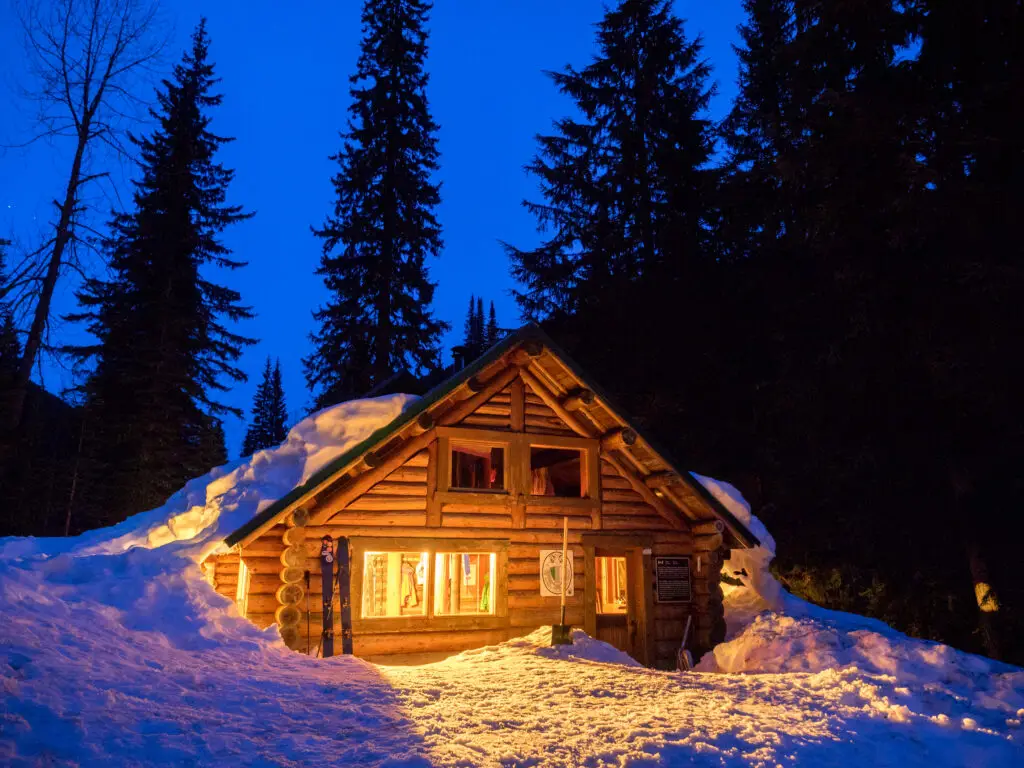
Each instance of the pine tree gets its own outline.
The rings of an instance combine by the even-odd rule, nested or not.
[[[733,257],[766,256],[766,251],[780,247],[792,214],[785,201],[788,179],[784,170],[791,161],[797,142],[788,124],[792,116],[792,72],[794,61],[791,49],[795,28],[792,0],[744,0],[743,6],[749,20],[738,29],[743,45],[733,46],[739,60],[738,94],[722,127],[723,137],[728,150],[723,187],[719,204],[723,211],[723,238]]]
[[[526,287],[515,296],[527,316],[546,316],[556,311],[571,312],[587,304],[613,299],[618,289],[644,276],[671,281],[680,278],[686,265],[700,260],[704,252],[712,177],[705,167],[711,155],[713,141],[711,125],[703,115],[710,98],[709,66],[701,58],[701,39],[686,39],[682,22],[672,14],[670,0],[624,0],[608,11],[598,26],[598,57],[581,71],[571,67],[550,76],[560,91],[573,99],[582,119],[565,118],[556,122],[557,134],[537,137],[541,149],[528,169],[540,179],[544,203],[524,203],[551,237],[539,247],[529,251],[507,246],[515,275]]]
[[[229,383],[246,380],[235,364],[244,346],[253,342],[229,330],[226,324],[253,316],[236,291],[213,282],[205,273],[209,267],[236,269],[245,264],[232,258],[218,236],[226,227],[250,217],[241,208],[224,202],[234,173],[215,161],[216,153],[227,140],[210,132],[207,111],[222,102],[211,90],[217,82],[209,56],[209,41],[203,20],[194,33],[191,47],[157,94],[159,110],[151,112],[159,125],[150,137],[135,140],[140,152],[141,179],[135,183],[134,211],[115,216],[106,245],[112,278],[88,280],[78,298],[83,311],[72,319],[85,320],[97,343],[71,350],[80,360],[94,365],[83,388],[90,427],[89,462],[93,481],[83,489],[97,523],[108,523],[156,505],[190,479],[226,458],[220,415],[239,413],[214,399]]]
[[[480,353],[482,353],[486,346],[485,325],[483,307],[483,301],[482,297],[477,297],[474,332],[474,340]]]
[[[490,301],[489,314],[486,330],[486,345],[488,348],[496,344],[499,339],[499,330],[496,317],[494,302]]]
[[[476,298],[471,294],[466,319],[464,323],[464,331],[463,346],[466,352],[467,357],[471,359],[476,356],[472,353],[476,346]]]
[[[252,418],[243,443],[242,454],[248,456],[259,450],[280,445],[287,437],[287,412],[284,396],[282,378],[279,359],[272,368],[269,356],[265,365],[262,379],[255,394],[252,410]]]
[[[332,298],[313,315],[321,327],[312,337],[316,351],[304,361],[309,388],[318,391],[317,404],[320,408],[363,393],[402,367],[420,372],[436,368],[440,334],[448,327],[429,313],[435,287],[428,279],[426,257],[438,255],[443,241],[435,210],[440,201],[439,186],[429,178],[438,169],[437,126],[430,114],[426,94],[428,77],[424,69],[427,47],[425,24],[431,4],[425,0],[366,0],[362,14],[363,38],[352,90],[351,116],[342,151],[334,157],[340,169],[333,179],[336,196],[334,211],[316,233],[324,242],[320,270]]]

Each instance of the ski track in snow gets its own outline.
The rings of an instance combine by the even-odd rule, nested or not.
[[[816,608],[784,592],[766,570],[775,549],[772,538],[730,485],[697,476],[764,544],[756,550],[735,552],[728,565],[748,586],[727,590],[728,640],[702,659],[697,673],[668,673],[645,669],[614,648],[575,631],[573,647],[549,648],[550,630],[420,667],[380,667],[351,657],[317,661],[285,649],[274,628],[262,632],[237,615],[234,605],[204,582],[197,564],[229,532],[337,455],[395,417],[411,400],[398,396],[345,404],[314,415],[294,428],[285,444],[191,482],[163,506],[106,530],[60,540],[0,539],[0,766],[244,765],[249,766],[610,766],[679,765],[724,766],[1024,766],[1024,670],[902,635],[877,621]]]

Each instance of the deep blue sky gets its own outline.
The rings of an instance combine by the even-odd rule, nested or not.
[[[249,266],[225,278],[259,314],[237,330],[261,341],[246,352],[241,363],[251,380],[228,393],[224,400],[247,411],[266,355],[281,357],[290,412],[296,419],[310,407],[301,366],[314,324],[309,313],[325,299],[325,288],[314,273],[320,253],[309,226],[320,223],[332,204],[330,178],[336,167],[327,158],[341,146],[338,133],[347,120],[348,80],[358,54],[360,1],[281,3],[264,0],[165,0],[165,21],[170,38],[165,67],[179,58],[201,13],[206,13],[224,102],[214,114],[213,131],[237,139],[223,150],[223,162],[238,172],[229,199],[256,212],[256,217],[229,230],[224,240]],[[429,265],[436,283],[435,314],[453,324],[445,347],[458,342],[470,293],[494,300],[502,326],[517,326],[519,316],[509,292],[512,283],[499,239],[527,246],[538,239],[533,220],[519,205],[524,197],[536,198],[536,183],[521,170],[535,151],[534,134],[549,131],[552,120],[566,113],[570,105],[556,93],[543,71],[587,63],[595,52],[593,25],[604,13],[602,0],[437,0],[430,23],[429,100],[440,129],[442,204],[439,211],[445,244],[442,256]],[[0,150],[0,236],[31,244],[66,178],[68,159],[62,148],[39,143],[28,150]],[[702,34],[718,90],[710,113],[721,118],[735,92],[736,62],[731,46],[742,18],[739,0],[675,0],[689,35]],[[0,8],[0,144],[10,144],[25,135],[28,117],[17,105],[15,91],[24,68],[16,23],[8,0]],[[108,210],[134,170],[129,165],[117,171],[113,187],[93,190],[102,211]],[[70,375],[51,362],[44,367],[44,384],[55,392],[70,384]],[[245,423],[231,418],[226,425],[229,454],[237,455]],[[73,277],[58,296],[59,311],[73,309]],[[58,324],[54,340],[81,338],[81,331]]]

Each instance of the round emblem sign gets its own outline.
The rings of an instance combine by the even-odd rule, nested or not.
[[[551,551],[544,556],[541,565],[542,594],[561,595],[562,566],[562,553],[558,551]],[[567,595],[571,595],[573,591],[573,574],[571,569],[568,574]]]

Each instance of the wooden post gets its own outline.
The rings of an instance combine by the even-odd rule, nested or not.
[[[566,601],[568,581],[570,573],[568,566],[568,516],[563,518],[562,565],[562,570],[560,584],[560,624],[552,626],[552,645],[571,645],[572,641],[570,627],[566,625]]]

